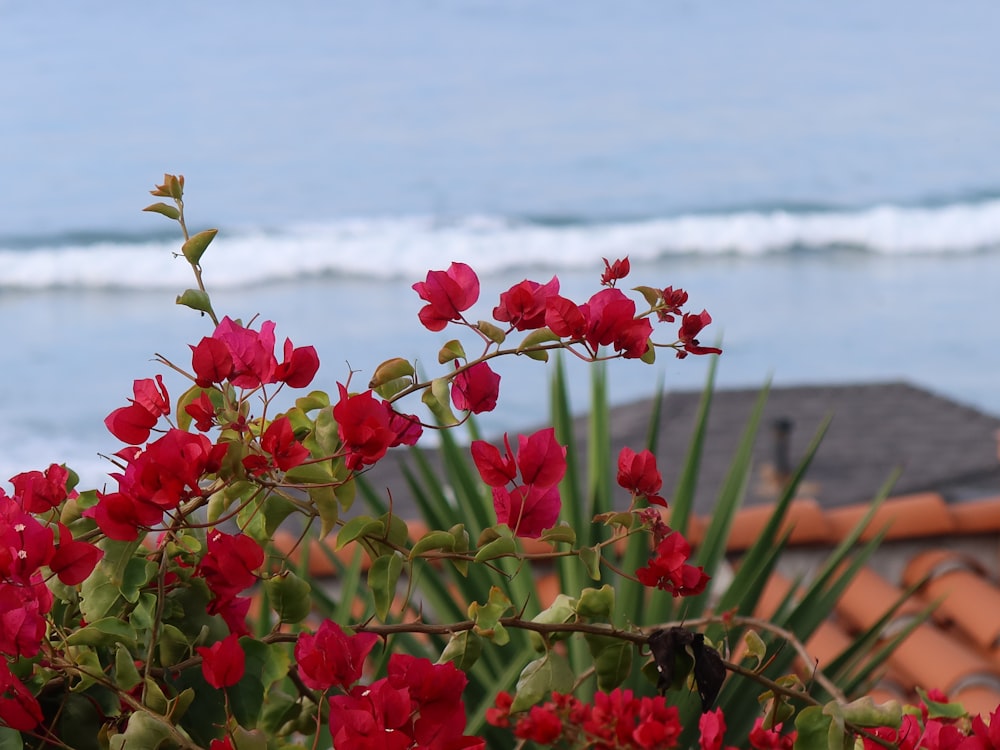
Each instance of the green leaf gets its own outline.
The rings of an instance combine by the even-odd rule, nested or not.
[[[244,676],[238,684],[228,689],[233,715],[241,726],[250,729],[256,727],[261,715],[265,697],[274,683],[286,677],[290,664],[290,658],[286,649],[279,644],[267,644],[251,638],[241,638],[240,645],[244,648],[246,663]]]
[[[325,454],[330,455],[334,454],[340,447],[339,428],[337,423],[333,416],[332,408],[324,408],[318,412],[315,421],[315,425],[313,434],[319,447]]]
[[[565,658],[550,650],[546,655],[529,663],[522,671],[516,686],[516,695],[510,708],[511,714],[526,710],[554,692],[567,693],[573,688],[574,676]]]
[[[966,712],[960,703],[944,703],[932,700],[924,689],[917,687],[916,690],[922,701],[928,707],[928,718],[933,719],[941,718],[948,719],[956,719],[964,717]]]
[[[368,584],[373,597],[376,613],[380,619],[384,620],[388,614],[396,591],[396,586],[402,570],[402,559],[395,553],[380,556],[373,562],[368,575]]]
[[[368,385],[369,389],[377,389],[383,385],[397,379],[408,379],[412,384],[412,379],[415,374],[415,370],[412,364],[407,360],[401,357],[396,357],[385,361],[376,367],[374,374]]]
[[[385,529],[383,522],[367,516],[358,516],[347,522],[342,528],[338,534],[335,549],[340,550],[348,544],[362,537],[369,536],[383,536]]]
[[[504,627],[499,621],[512,607],[512,603],[505,593],[494,585],[490,591],[487,603],[472,602],[469,606],[468,611],[469,618],[475,621],[474,632],[478,635],[490,639],[498,645],[505,645],[510,639]]]
[[[145,212],[151,212],[160,214],[171,220],[178,220],[180,217],[180,211],[175,207],[162,202],[158,202],[150,205],[141,210]]]
[[[130,603],[135,603],[139,600],[140,590],[152,580],[157,571],[157,566],[153,561],[137,557],[130,559],[125,567],[124,574],[119,589],[123,598]]]
[[[549,529],[544,530],[541,535],[540,541],[551,543],[567,543],[573,545],[576,541],[576,533],[574,529],[565,522],[560,522],[559,524]]]
[[[501,536],[479,548],[476,553],[474,559],[477,563],[513,554],[516,552],[516,543],[512,536]]]
[[[597,581],[601,579],[600,566],[600,550],[595,546],[593,547],[583,547],[578,550],[578,554],[579,558],[584,565],[591,579]]]
[[[23,750],[23,740],[20,732],[7,727],[0,727],[0,750]]]
[[[576,609],[579,601],[565,594],[560,593],[549,607],[539,613],[530,620],[535,623],[559,625],[576,620]],[[556,640],[567,637],[569,632],[550,634],[546,637],[537,632],[529,631],[529,638],[536,651],[545,651],[547,641]]]
[[[162,627],[158,644],[158,653],[160,664],[165,667],[170,667],[189,657],[191,650],[191,646],[186,635],[177,627],[166,622]]]
[[[873,728],[882,726],[896,728],[900,726],[902,719],[902,708],[898,701],[892,700],[877,705],[871,696],[864,696],[856,700],[839,706],[845,721],[855,726]]]
[[[743,637],[745,648],[745,658],[753,659],[754,665],[752,669],[759,667],[766,655],[766,645],[757,632],[752,630],[747,630]]]
[[[576,610],[579,615],[586,618],[610,621],[614,611],[615,601],[615,590],[610,584],[606,584],[599,589],[587,588],[581,592]]]
[[[66,640],[66,646],[105,646],[109,647],[120,643],[131,647],[136,647],[136,633],[133,627],[129,624],[113,617],[105,617],[71,633]]]
[[[192,309],[205,313],[212,314],[212,308],[209,295],[204,291],[196,289],[188,289],[176,298],[176,304],[186,306]]]
[[[547,327],[543,327],[535,330],[526,335],[517,348],[518,353],[525,353],[526,349],[542,345],[542,344],[560,341],[560,337],[555,334]]]
[[[662,291],[648,286],[638,286],[633,288],[634,291],[640,292],[648,304],[651,308],[656,307],[662,299]]]
[[[482,638],[467,630],[452,634],[437,663],[441,664],[449,661],[454,663],[456,667],[464,672],[468,672],[476,662],[482,652]]]
[[[450,402],[449,382],[447,378],[436,378],[431,383],[431,387],[422,394],[421,400],[431,412],[441,426],[449,426],[459,423],[451,409]]]
[[[476,327],[479,331],[496,344],[502,345],[506,339],[506,335],[504,331],[493,323],[483,320],[477,322]]]
[[[193,267],[199,265],[202,256],[209,245],[218,233],[218,229],[209,229],[198,233],[190,237],[182,246],[182,252],[184,256]]]
[[[616,639],[614,643],[608,645],[597,654],[594,664],[597,680],[598,688],[603,691],[608,692],[621,685],[631,672],[634,651],[634,647],[630,642]]]
[[[427,552],[436,551],[453,551],[455,546],[455,537],[451,532],[440,530],[434,530],[425,535],[414,544],[409,553],[409,559],[413,560]]]
[[[828,738],[831,725],[831,717],[823,713],[822,706],[810,706],[799,712],[795,720],[797,735],[794,745],[794,750],[819,750],[828,746]]]
[[[449,341],[443,346],[439,352],[438,357],[439,364],[445,364],[456,359],[466,359],[466,354],[459,340],[455,339]]]
[[[81,612],[87,621],[96,621],[108,614],[120,597],[118,586],[108,579],[103,569],[99,565],[94,573],[83,582],[81,586],[82,599],[80,603]]]
[[[114,677],[116,687],[126,691],[130,691],[143,680],[142,679],[135,665],[133,657],[128,649],[124,645],[120,644],[116,647]]]
[[[136,711],[130,716],[124,733],[110,736],[110,750],[131,750],[135,748],[141,748],[145,750],[156,750],[171,738],[170,730],[165,724],[144,711]]]
[[[265,588],[272,607],[282,623],[299,623],[309,615],[312,605],[310,584],[289,570],[268,579],[265,584]]]

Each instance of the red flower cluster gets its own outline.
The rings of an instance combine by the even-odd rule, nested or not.
[[[473,441],[471,448],[472,456],[483,481],[492,488],[493,500],[498,523],[508,524],[516,536],[536,538],[545,530],[555,525],[561,508],[558,486],[566,471],[566,448],[556,441],[554,428],[547,428],[528,436],[518,436],[519,448],[515,458],[512,454],[508,438],[504,435],[505,455],[491,444],[481,440]],[[521,484],[515,483],[520,472]],[[513,489],[508,489],[507,484],[514,484]]]
[[[932,718],[928,716],[926,706],[922,706],[922,716],[905,713],[899,729],[881,728],[874,730],[873,735],[901,750],[1000,750],[1000,707],[993,711],[987,723],[980,715],[973,718],[967,729],[963,728],[956,724],[954,719],[944,718]],[[871,739],[864,737],[863,744],[865,750],[875,750],[883,746]]]
[[[253,454],[244,457],[243,464],[247,471],[258,477],[274,468],[286,471],[303,463],[310,456],[309,452],[295,437],[290,421],[286,415],[275,420],[265,429],[260,441],[260,447],[265,455]]]
[[[14,729],[31,730],[42,720],[42,712],[34,696],[9,669],[9,660],[36,657],[46,633],[46,616],[53,606],[53,596],[43,578],[43,568],[47,567],[66,585],[77,585],[88,577],[104,553],[100,549],[84,541],[74,540],[69,529],[54,518],[44,525],[32,514],[50,511],[70,496],[67,488],[68,472],[64,467],[52,465],[44,472],[33,471],[20,474],[11,479],[15,495],[9,496],[0,488],[0,722]]]
[[[309,385],[318,370],[319,358],[313,346],[294,348],[289,338],[284,341],[283,360],[280,364],[274,355],[275,338],[273,321],[264,321],[259,332],[244,327],[225,316],[211,336],[203,338],[197,346],[192,346],[192,365],[196,375],[196,384],[203,388],[229,381],[237,388],[252,389],[268,384],[281,382],[295,388],[303,388]]]
[[[505,692],[498,693],[495,707],[486,712],[487,723],[501,727],[513,726],[515,736],[543,745],[553,745],[562,741],[597,750],[665,750],[676,747],[682,729],[676,707],[670,707],[659,697],[635,697],[631,690],[614,689],[611,693],[597,692],[592,705],[582,703],[571,695],[553,693],[551,701],[532,707],[527,713],[511,717],[512,696]]]
[[[483,361],[473,365],[455,375],[452,385],[451,394],[452,402],[457,409],[475,414],[491,411],[496,407],[499,394],[500,375],[494,372],[489,366],[487,362]]]
[[[242,592],[257,582],[256,570],[264,563],[264,551],[251,537],[242,534],[232,535],[213,529],[208,535],[206,551],[196,569],[196,573],[203,577],[214,596],[207,609],[209,614],[221,614],[233,635],[250,635],[245,619],[251,602],[250,597],[239,597]]]
[[[644,496],[649,503],[666,507],[666,500],[657,494],[662,486],[662,477],[657,467],[655,456],[648,450],[644,450],[637,455],[631,448],[624,447],[619,454],[618,463],[617,484],[632,493],[633,497]]]
[[[463,735],[467,719],[461,697],[468,678],[451,663],[433,664],[429,660],[394,652],[388,663],[387,676],[369,685],[355,685],[347,694],[331,696],[329,724],[334,747],[348,747],[360,750],[457,750],[486,748],[483,739]]]
[[[656,547],[655,553],[646,566],[635,571],[637,579],[646,586],[658,588],[671,593],[674,597],[696,595],[702,592],[710,579],[704,572],[703,567],[696,567],[687,563],[691,553],[690,545],[680,532],[672,531]]]
[[[416,416],[399,414],[393,410],[389,402],[376,400],[371,390],[350,396],[345,386],[338,384],[341,399],[333,408],[333,415],[338,425],[338,433],[343,446],[347,468],[358,470],[375,463],[385,455],[388,449],[400,445],[414,445],[422,433],[422,427]]]
[[[346,634],[337,623],[325,619],[314,635],[302,631],[297,638],[294,653],[300,676],[305,685],[316,690],[326,691],[333,687],[348,688],[361,678],[364,661],[378,639],[375,634],[368,633]]]
[[[171,428],[158,440],[146,445],[145,450],[131,446],[115,454],[126,463],[125,472],[110,475],[118,481],[118,491],[113,493],[98,493],[99,504],[85,511],[84,515],[94,518],[101,530],[111,539],[129,541],[137,539],[140,529],[149,529],[162,522],[164,513],[176,509],[182,502],[202,495],[200,480],[207,473],[213,473],[219,469],[227,449],[226,444],[214,444],[206,437]]]
[[[652,325],[647,313],[638,316],[635,303],[615,287],[616,282],[630,273],[628,257],[612,262],[605,259],[605,269],[601,277],[602,289],[581,305],[559,295],[559,280],[554,277],[546,284],[528,280],[520,282],[501,294],[499,303],[493,310],[494,319],[509,326],[507,331],[528,331],[548,327],[555,335],[571,344],[585,343],[591,356],[596,356],[599,347],[610,346],[624,358],[641,358],[651,349]],[[420,321],[431,331],[441,331],[451,322],[466,322],[462,314],[478,300],[480,289],[478,277],[468,265],[455,262],[445,271],[429,271],[425,282],[414,283],[413,288],[427,304],[419,311]],[[677,355],[720,353],[720,349],[700,346],[696,336],[712,320],[706,311],[696,315],[682,313],[681,308],[688,296],[684,290],[667,287],[661,291],[642,287],[659,321],[667,323],[684,314],[676,345]]]

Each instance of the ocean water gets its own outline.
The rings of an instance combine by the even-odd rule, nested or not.
[[[192,281],[171,223],[140,211],[164,171],[186,174],[190,227],[221,229],[203,262],[219,313],[276,320],[278,336],[317,346],[323,363],[319,385],[331,390],[354,369],[360,379],[389,356],[416,357],[432,372],[443,335],[424,332],[415,319],[420,302],[409,286],[428,271],[464,259],[480,271],[484,288],[476,317],[488,317],[500,292],[520,279],[559,276],[567,293],[583,299],[595,290],[604,258],[631,257],[634,283],[681,286],[716,319],[704,340],[722,339],[719,381],[732,386],[904,379],[1000,415],[1000,150],[1000,63],[994,49],[1000,6],[984,1],[953,6],[898,1],[813,5],[774,0],[750,5],[641,2],[552,4],[467,0],[338,4],[310,0],[285,9],[261,2],[175,3],[157,6],[113,0],[91,7],[0,0],[0,410],[0,477],[65,460],[91,485],[101,483],[116,445],[101,421],[130,394],[132,379],[158,373],[154,352],[183,365],[189,345],[210,331],[207,321],[172,301]],[[513,430],[536,422],[544,406],[544,366],[519,360],[502,365],[502,410],[483,421],[487,430]],[[610,368],[615,401],[651,395],[660,377],[671,387],[698,387],[706,375],[706,361],[662,358],[652,367],[627,362]],[[572,366],[575,405],[586,406],[586,367]]]

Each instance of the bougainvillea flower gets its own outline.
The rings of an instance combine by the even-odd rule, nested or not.
[[[509,323],[513,329],[521,331],[538,329],[546,325],[546,312],[548,301],[557,295],[560,287],[559,281],[555,276],[545,285],[525,279],[501,294],[499,305],[493,309],[493,316],[496,321]]]
[[[303,388],[308,386],[312,381],[319,368],[319,360],[318,355],[314,347],[310,346],[294,348],[290,340],[286,338],[283,349],[284,360],[278,364],[275,373],[276,380],[285,383],[292,388]]]
[[[388,427],[394,436],[389,445],[390,448],[402,445],[412,446],[416,444],[422,434],[423,427],[418,417],[411,414],[402,414],[394,411],[390,402],[382,401],[388,417]]]
[[[418,316],[422,324],[430,331],[441,331],[451,321],[461,320],[461,313],[471,307],[478,299],[480,290],[479,279],[469,265],[454,261],[446,271],[428,271],[425,282],[417,282],[411,286],[427,304],[419,311]]]
[[[32,471],[21,473],[11,478],[15,497],[19,499],[22,508],[29,513],[44,513],[61,504],[68,497],[67,484],[69,472],[63,465],[51,464],[44,472]]]
[[[567,298],[556,295],[548,299],[545,316],[545,325],[561,338],[576,340],[582,339],[586,333],[587,327],[587,319],[581,307]]]
[[[338,425],[338,433],[346,454],[345,458],[347,467],[356,470],[375,463],[382,458],[397,436],[390,426],[390,414],[382,403],[375,399],[371,390],[350,396],[345,387],[339,383],[340,400],[333,408],[333,415]]]
[[[700,732],[699,743],[700,750],[722,750],[723,744],[723,739],[726,728],[724,717],[721,708],[716,710],[703,713],[699,720],[699,728]]]
[[[114,436],[126,443],[135,445],[145,442],[160,416],[170,413],[169,398],[162,381],[162,376],[158,375],[155,379],[142,379],[134,381],[133,387],[134,395],[129,406],[119,408],[110,413],[105,420],[105,425]]]
[[[93,571],[97,563],[104,555],[103,550],[87,542],[73,539],[70,530],[64,525],[58,522],[59,536],[59,542],[51,559],[48,564],[50,568],[64,584],[72,586],[82,583]]]
[[[237,684],[245,674],[245,654],[236,634],[230,634],[225,638],[216,642],[209,647],[197,647],[196,651],[202,658],[202,672],[205,679],[211,686],[220,689]]]
[[[234,367],[233,357],[226,342],[221,339],[212,337],[205,337],[195,346],[191,346],[192,352],[192,366],[196,376],[196,383],[199,387],[207,388],[215,384],[220,384],[228,380],[233,373]]]
[[[658,588],[671,593],[674,597],[696,595],[702,592],[710,579],[704,572],[702,567],[696,567],[687,563],[691,550],[689,543],[679,532],[672,532],[657,545],[654,555],[645,567],[636,570],[636,578],[646,586]]]
[[[223,598],[235,596],[254,584],[257,579],[256,571],[264,562],[264,551],[254,539],[244,534],[231,535],[218,530],[212,530],[208,535],[206,552],[197,566],[197,574],[203,577],[211,590],[218,597]]]
[[[618,463],[617,483],[635,496],[645,496],[648,502],[666,507],[667,503],[662,497],[657,494],[662,486],[662,477],[657,468],[655,456],[647,449],[637,454],[630,447],[624,447],[619,454]]]
[[[415,746],[411,728],[412,704],[407,690],[392,687],[386,679],[381,679],[368,686],[356,686],[346,695],[334,695],[329,698],[330,711],[329,725],[334,747],[364,750],[408,750]]]
[[[274,332],[275,324],[271,321],[263,322],[259,331],[243,327],[226,316],[221,320],[212,337],[225,343],[233,360],[233,371],[230,376],[230,380],[235,387],[249,389],[276,382],[275,377],[277,362],[274,354],[275,338]]]
[[[682,323],[679,330],[678,338],[683,345],[683,350],[676,353],[678,358],[684,358],[688,353],[697,355],[712,354],[721,354],[721,349],[713,347],[705,347],[700,345],[697,336],[703,328],[710,324],[712,319],[707,311],[703,310],[700,314],[685,313],[682,318]]]
[[[608,258],[603,258],[605,269],[602,274],[601,279],[601,284],[607,286],[614,286],[616,281],[625,277],[630,273],[630,263],[627,256],[619,260],[615,260],[613,264],[609,263]]]
[[[302,682],[312,689],[324,691],[336,686],[347,689],[361,678],[365,660],[378,639],[377,634],[362,632],[349,635],[336,623],[331,620],[324,620],[314,635],[304,632],[299,634],[294,650],[294,655]]]
[[[20,731],[29,731],[35,728],[43,719],[43,714],[40,706],[34,696],[23,683],[12,674],[6,660],[0,658],[0,722],[12,729]]]
[[[387,681],[395,688],[407,688],[412,702],[420,706],[413,724],[413,735],[420,747],[441,747],[462,736],[466,725],[465,709],[461,699],[463,691],[468,681],[464,673],[451,663],[435,664],[426,659],[398,652],[391,655],[387,672]]]
[[[676,315],[682,315],[681,307],[688,301],[688,293],[681,288],[675,289],[671,286],[662,290],[662,308],[656,312],[660,322],[673,322]]]
[[[185,412],[192,417],[195,422],[196,429],[202,432],[207,432],[213,428],[215,423],[215,408],[207,392],[203,391],[197,399],[185,406]]]
[[[542,745],[550,745],[555,743],[563,733],[562,721],[555,713],[540,706],[535,705],[531,707],[527,715],[518,722],[513,733],[516,737]]]
[[[631,322],[626,322],[615,336],[612,344],[615,351],[620,352],[625,359],[637,359],[642,357],[650,347],[650,337],[652,333],[652,325],[648,318],[634,318]]]
[[[31,658],[38,654],[47,626],[45,615],[52,609],[53,596],[44,582],[40,573],[36,572],[27,581],[12,583],[0,580],[0,652],[10,657],[21,657]],[[0,658],[0,662],[6,663],[5,659]]]
[[[562,480],[566,470],[566,447],[559,444],[555,436],[555,429],[550,427],[537,431],[529,436],[519,435],[518,439],[519,447],[517,455],[517,461],[523,483],[544,487],[554,486]]]
[[[517,467],[516,460],[512,452],[507,434],[503,437],[506,452],[502,457],[498,448],[483,440],[477,440],[472,443],[470,450],[475,464],[483,481],[491,487],[503,486],[514,480],[517,475]]]
[[[557,486],[542,486],[527,484],[509,490],[505,487],[496,487],[492,489],[493,501],[498,523],[505,524],[514,531],[516,536],[528,538],[538,538],[544,530],[551,528],[556,524],[561,507],[561,499]]]
[[[121,492],[109,493],[97,492],[99,503],[84,511],[83,515],[94,519],[97,525],[106,536],[116,541],[134,541],[139,535],[140,529],[148,529],[160,523],[163,518],[163,508],[152,503],[137,499]]]
[[[594,294],[583,307],[587,323],[585,338],[588,344],[595,350],[600,346],[611,345],[620,334],[621,330],[631,325],[635,318],[636,309],[634,301],[629,298],[620,290],[613,288],[606,288]]]
[[[480,362],[457,374],[453,380],[451,392],[452,401],[456,409],[477,414],[491,411],[496,407],[499,391],[500,375],[496,373],[489,367],[488,362]]]
[[[781,734],[779,725],[772,729],[766,729],[762,726],[764,721],[762,717],[758,717],[748,736],[750,746],[756,750],[793,750],[795,740],[798,732],[793,731],[787,734]]]
[[[264,432],[261,438],[261,449],[272,457],[276,466],[283,471],[287,471],[304,462],[309,456],[309,451],[296,439],[288,416],[282,416],[272,422]]]

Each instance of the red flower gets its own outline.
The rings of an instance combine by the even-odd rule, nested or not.
[[[558,518],[561,502],[557,486],[564,476],[566,469],[565,448],[556,441],[553,427],[536,432],[530,436],[519,436],[519,448],[516,459],[511,458],[511,450],[506,434],[504,438],[507,456],[501,457],[498,449],[483,441],[474,441],[471,447],[472,456],[484,482],[492,487],[495,512],[499,523],[506,523],[518,536],[537,538],[542,531],[553,526]],[[505,485],[515,480],[515,463],[523,484],[510,490]]]
[[[629,274],[630,270],[630,263],[627,255],[624,259],[616,260],[613,264],[609,264],[607,258],[603,258],[605,269],[601,277],[601,281],[602,285],[613,287],[616,281],[623,278]]]
[[[514,733],[516,737],[544,745],[551,744],[559,739],[563,730],[562,721],[553,711],[541,706],[536,705],[531,707],[527,716],[518,721]]]
[[[763,728],[763,719],[758,717],[753,728],[750,732],[748,737],[750,746],[756,750],[792,750],[797,735],[794,731],[785,735],[780,734],[780,724],[777,728],[768,730]]]
[[[705,347],[700,345],[697,336],[703,328],[711,323],[712,319],[708,312],[704,310],[699,314],[685,313],[683,316],[678,338],[683,345],[684,349],[677,353],[678,358],[683,358],[689,353],[697,355],[712,354],[721,354],[721,349],[713,347]]]
[[[271,321],[264,321],[259,332],[244,327],[234,322],[227,315],[219,324],[212,336],[226,344],[233,362],[233,370],[228,377],[236,388],[254,389],[262,385],[276,382],[275,374],[277,363],[274,353],[275,339],[274,332],[275,324]]]
[[[662,290],[662,308],[656,312],[660,322],[672,322],[676,318],[673,316],[682,314],[681,307],[688,301],[688,293],[684,290],[679,288],[676,290],[671,286]]]
[[[474,271],[465,263],[453,262],[446,271],[428,271],[425,282],[417,282],[411,286],[427,304],[419,311],[418,316],[421,322],[428,330],[435,331],[443,330],[448,322],[461,320],[461,313],[473,305],[478,299],[480,288],[478,279]]]
[[[43,513],[59,505],[68,498],[67,483],[70,474],[65,467],[52,463],[43,473],[39,471],[31,471],[18,474],[10,479],[14,489],[14,495],[20,499],[21,507],[26,511],[32,513]]]
[[[0,722],[12,729],[20,731],[30,731],[43,721],[43,715],[40,707],[34,696],[11,672],[6,660],[0,658]]]
[[[535,485],[522,485],[510,490],[505,487],[496,487],[492,489],[494,507],[498,523],[506,524],[518,537],[538,538],[544,530],[551,528],[556,524],[561,507],[561,500],[557,486],[543,487]]]
[[[704,572],[703,568],[686,564],[692,550],[686,539],[679,532],[672,532],[663,539],[656,548],[655,553],[646,566],[635,571],[637,579],[646,586],[658,588],[671,593],[674,597],[696,595],[702,592],[710,579]]]
[[[208,535],[206,552],[196,568],[196,574],[202,576],[215,597],[207,609],[208,613],[222,615],[232,633],[247,634],[245,618],[251,600],[237,596],[257,581],[256,571],[264,562],[264,551],[251,537],[242,534],[232,535],[213,529]]]
[[[220,384],[230,378],[234,369],[234,363],[229,347],[226,342],[219,338],[211,337],[204,337],[197,346],[191,346],[192,352],[192,366],[196,375],[196,383],[199,387],[207,388],[214,384]]]
[[[284,360],[277,367],[275,373],[275,379],[294,388],[303,388],[309,385],[312,381],[319,368],[319,359],[316,351],[313,346],[294,348],[291,341],[286,338],[283,349]]]
[[[618,465],[617,483],[635,496],[645,496],[648,502],[666,507],[666,501],[657,494],[662,486],[662,477],[657,468],[655,456],[647,449],[638,454],[628,447],[624,447],[619,454]]]
[[[500,376],[489,367],[488,362],[480,362],[457,374],[454,378],[451,391],[452,402],[457,409],[475,414],[491,411],[495,408],[499,394]]]
[[[99,504],[86,510],[83,515],[94,519],[101,531],[109,538],[119,541],[133,541],[138,537],[140,528],[150,528],[161,522],[163,517],[163,508],[120,492],[110,493],[98,493]]]
[[[347,689],[361,678],[365,659],[378,639],[375,634],[363,632],[351,635],[346,634],[336,622],[325,620],[314,635],[304,632],[299,634],[294,650],[295,657],[302,682],[310,688],[324,691],[336,686]]]
[[[50,568],[65,585],[74,586],[81,583],[88,578],[104,554],[103,550],[89,543],[73,539],[71,533],[67,527],[58,523],[60,543],[55,547],[55,552],[49,563]]]
[[[105,420],[105,425],[114,436],[126,443],[135,445],[145,442],[160,416],[170,412],[168,395],[161,376],[157,374],[155,383],[152,379],[135,380],[133,385],[134,399],[130,399],[132,405],[115,409]]]
[[[545,317],[545,323],[557,336],[574,340],[582,339],[586,333],[587,321],[583,309],[570,300],[555,294],[547,303]]]
[[[725,732],[726,726],[723,714],[721,708],[714,711],[706,712],[702,714],[699,720],[699,728],[700,732],[699,745],[702,750],[722,750],[723,737]]]
[[[260,440],[261,449],[272,457],[274,463],[281,471],[287,471],[303,463],[310,455],[308,450],[301,443],[296,440],[290,421],[287,416],[282,416],[272,422],[264,432]],[[266,460],[263,467],[256,467],[256,462],[251,460],[262,458],[259,456],[247,456],[244,460],[244,465],[251,464],[247,468],[257,474],[264,473],[268,468]]]
[[[340,400],[333,408],[333,415],[338,425],[338,433],[345,450],[347,467],[356,470],[375,463],[382,458],[397,437],[390,423],[391,409],[387,410],[383,402],[377,401],[370,390],[351,396],[343,385],[338,384],[340,391]]]
[[[199,398],[185,406],[185,412],[195,420],[196,429],[203,432],[208,432],[214,426],[215,418],[215,408],[207,392],[203,391],[199,396]]]
[[[240,645],[237,634],[232,634],[208,647],[197,647],[196,651],[202,656],[202,672],[205,679],[211,686],[219,689],[237,684],[242,678],[245,672],[245,653]]]
[[[487,709],[485,716],[486,722],[493,726],[504,728],[510,726],[510,708],[513,702],[513,696],[509,693],[505,691],[500,691],[497,695],[495,702],[495,706]]]
[[[40,573],[35,572],[28,581],[13,583],[0,580],[0,653],[13,657],[21,656],[31,658],[37,654],[46,631],[46,615],[51,609],[53,601],[52,595],[43,581]],[[7,663],[1,657],[0,662]]]
[[[546,325],[546,312],[548,301],[558,294],[560,281],[554,276],[545,286],[531,280],[524,280],[500,295],[500,303],[493,311],[493,318],[498,321],[510,323],[512,328],[521,331],[538,329]]]
[[[648,349],[648,339],[652,332],[652,324],[645,318],[635,318],[636,309],[634,302],[617,289],[609,288],[594,294],[582,309],[587,322],[585,340],[595,352],[599,346],[613,345],[616,351],[623,352],[624,358],[640,358]]]
[[[419,708],[414,713],[413,736],[420,747],[451,747],[453,742],[462,738],[466,723],[465,709],[461,699],[463,691],[468,681],[464,673],[450,662],[435,664],[424,658],[420,658],[401,653],[394,653],[390,658],[387,673],[388,683],[398,689],[407,688],[411,700]]]
[[[350,748],[354,750],[409,750],[414,744],[410,723],[412,708],[408,691],[404,688],[394,688],[384,678],[368,686],[356,686],[346,695],[335,695],[329,698],[330,711],[329,725],[335,748]]]

